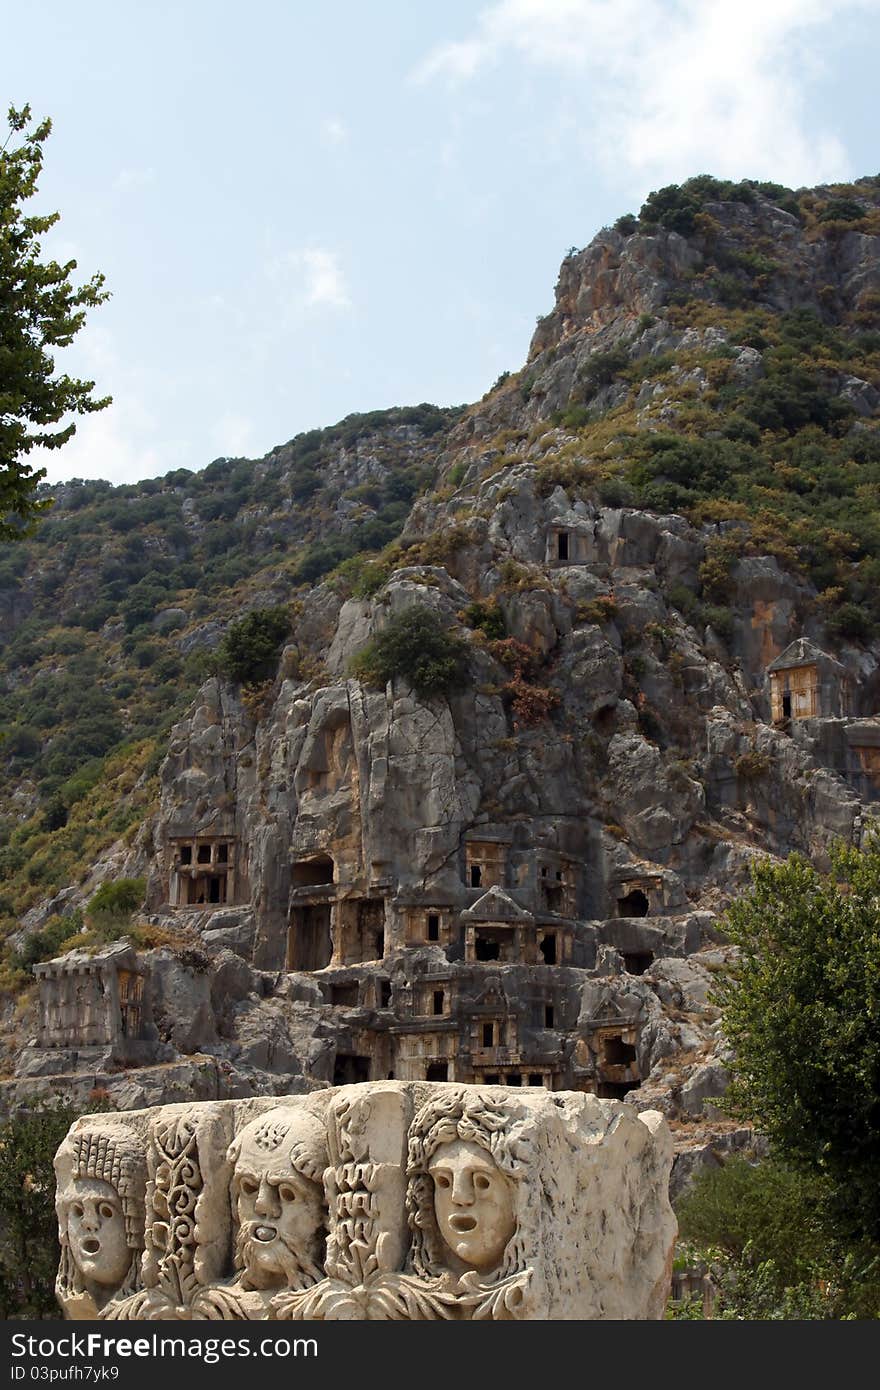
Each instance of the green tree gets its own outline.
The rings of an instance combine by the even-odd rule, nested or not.
[[[788,1166],[772,1158],[756,1164],[734,1155],[716,1169],[703,1168],[675,1206],[682,1242],[679,1259],[709,1267],[718,1292],[712,1317],[726,1319],[805,1319],[875,1318],[880,1316],[880,1246],[840,1230],[833,1211],[833,1190],[828,1177]],[[693,1316],[699,1311],[692,1305],[672,1308],[672,1316]]]
[[[467,679],[468,643],[448,632],[439,617],[428,609],[416,606],[408,609],[390,620],[386,627],[354,656],[350,665],[352,674],[369,684],[380,687],[395,677],[405,678],[418,694],[427,697],[460,689]]]
[[[30,1113],[14,1116],[0,1124],[0,1313],[4,1319],[15,1317],[35,1318],[58,1313],[54,1292],[54,1280],[60,1255],[54,1206],[55,1180],[52,1158],[78,1112],[71,1106],[60,1102],[40,1105]]]
[[[75,433],[75,422],[53,430],[63,416],[97,411],[110,404],[110,397],[96,399],[92,394],[95,383],[56,373],[51,349],[66,347],[84,324],[86,310],[107,300],[103,275],[97,274],[76,289],[70,279],[77,262],[41,261],[41,237],[61,218],[59,213],[25,215],[23,205],[35,194],[43,162],[43,147],[52,127],[48,118],[30,129],[31,111],[27,104],[20,110],[10,107],[8,117],[9,132],[0,153],[0,540],[16,539],[51,502],[37,496],[37,487],[46,469],[34,469],[26,458],[34,447],[59,448]]]
[[[773,1260],[783,1282],[789,1285],[806,1279],[826,1252],[827,1236],[820,1214],[825,1199],[823,1180],[815,1175],[803,1175],[769,1159],[757,1165],[735,1155],[718,1168],[703,1168],[676,1207],[680,1237],[702,1248],[718,1247],[730,1260],[739,1261],[750,1251],[759,1252],[762,1261]]]
[[[122,917],[129,918],[143,903],[145,888],[145,879],[120,878],[103,882],[90,899],[86,911],[91,921],[109,917],[115,918]]]
[[[276,673],[280,648],[290,629],[290,615],[283,606],[269,609],[256,609],[230,625],[217,651],[217,668],[231,680],[242,683],[258,683],[272,679]]]
[[[880,965],[880,837],[874,836],[863,850],[841,845],[833,850],[831,872],[823,875],[797,854],[781,864],[763,860],[754,867],[752,888],[728,912],[724,929],[741,954],[721,985],[725,1032],[735,1052],[734,1077],[726,1104],[734,1113],[752,1118],[770,1139],[776,1156],[794,1166],[828,1178],[842,1224],[880,1240]]]

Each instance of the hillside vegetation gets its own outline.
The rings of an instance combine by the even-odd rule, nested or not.
[[[339,425],[299,436],[260,460],[218,459],[199,473],[180,470],[129,486],[76,481],[54,488],[54,505],[32,540],[5,546],[0,556],[0,701],[2,784],[0,791],[0,935],[8,935],[27,908],[82,878],[96,855],[121,835],[132,834],[155,803],[157,771],[169,729],[213,668],[238,681],[249,677],[248,612],[265,613],[274,637],[249,679],[272,676],[294,597],[348,558],[377,550],[399,534],[414,497],[432,483],[438,454],[459,411],[425,405],[349,417]],[[240,623],[239,641],[223,639],[228,626]]]
[[[711,523],[717,532],[704,571],[705,598],[723,605],[732,561],[743,554],[775,554],[784,567],[813,581],[833,635],[865,639],[877,630],[880,613],[880,292],[856,283],[877,260],[880,231],[880,178],[798,193],[775,184],[721,182],[706,176],[651,194],[638,216],[627,214],[583,252],[570,251],[559,278],[557,310],[539,323],[530,364],[503,385],[507,421],[525,416],[492,439],[506,465],[526,457],[542,466],[545,489],[560,483],[611,505],[680,513],[698,525]],[[604,307],[595,289],[595,266],[605,267],[612,252],[620,265],[651,266],[652,313],[616,313],[607,326],[594,324]],[[578,322],[585,297],[593,311],[589,322]]]

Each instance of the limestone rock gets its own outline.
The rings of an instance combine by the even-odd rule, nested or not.
[[[729,1072],[719,1061],[712,1061],[697,1068],[680,1089],[680,1106],[685,1113],[695,1116],[706,1113],[705,1102],[723,1095],[729,1083]]]
[[[608,751],[610,772],[614,780],[619,816],[636,847],[648,853],[654,852],[661,861],[668,846],[683,841],[704,804],[704,789],[683,769],[665,765],[659,749],[642,736],[618,734],[612,739]]]
[[[701,964],[699,958],[691,958],[686,960],[664,959],[656,961],[650,968],[649,976],[657,994],[663,1003],[675,1008],[696,1012],[706,1007],[713,982],[712,976]]]
[[[164,947],[148,954],[151,978],[154,1018],[161,1040],[170,1042],[180,1053],[189,1054],[201,1051],[215,1041],[215,1027],[211,999],[211,988],[206,959],[189,964]]]
[[[678,1150],[675,1157],[670,1183],[670,1197],[674,1203],[685,1192],[699,1172],[707,1168],[719,1168],[729,1157],[738,1156],[753,1161],[767,1157],[769,1149],[766,1139],[750,1128],[742,1127],[709,1134],[704,1133],[693,1142]]]

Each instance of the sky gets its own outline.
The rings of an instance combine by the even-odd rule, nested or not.
[[[445,0],[442,5],[400,0],[279,0],[106,3],[102,0],[32,0],[4,13],[0,97],[53,120],[39,192],[29,210],[62,212],[45,252],[78,263],[75,280],[103,271],[111,296],[57,361],[66,372],[93,379],[114,405],[79,421],[71,443],[38,459],[52,482],[75,477],[125,482],[205,466],[217,457],[259,456],[301,431],[334,423],[349,413],[428,401],[445,406],[478,400],[501,372],[522,366],[537,317],[550,310],[560,260],[658,187],[699,173],[772,179],[796,187],[879,172],[880,0]]]

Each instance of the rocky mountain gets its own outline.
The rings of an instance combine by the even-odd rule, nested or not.
[[[100,850],[137,823],[156,802],[156,771],[166,749],[168,731],[205,679],[229,622],[252,610],[285,605],[297,591],[364,549],[381,547],[399,533],[417,491],[431,483],[441,442],[458,412],[423,406],[350,417],[339,425],[300,436],[258,461],[218,459],[197,475],[179,470],[159,479],[116,488],[102,482],[74,482],[54,488],[55,506],[33,541],[6,548],[0,559],[0,713],[4,730],[0,792],[0,939],[15,931],[23,911],[75,882]]]
[[[20,710],[89,655],[96,689],[111,695],[141,643],[174,644],[178,661],[215,642],[242,611],[283,608],[288,632],[275,679],[247,685],[193,668],[166,738],[143,711],[104,758],[98,780],[73,803],[51,765],[52,742],[10,759],[7,854],[18,851],[8,909],[5,1100],[58,1088],[105,1092],[121,1107],[195,1095],[279,1094],[363,1078],[478,1080],[593,1091],[666,1111],[677,1137],[679,1185],[698,1161],[757,1140],[718,1112],[727,1058],[711,987],[729,952],[717,918],[745,885],[755,855],[800,852],[823,864],[833,839],[861,840],[880,789],[880,598],[880,179],[806,191],[704,178],[660,192],[562,263],[554,308],[538,325],[526,365],[467,410],[377,421],[350,443],[324,437],[304,520],[292,496],[298,441],[257,464],[233,463],[73,505],[71,487],[19,566],[8,612],[7,711]],[[178,536],[153,499],[177,509],[190,546],[191,588],[140,602],[146,571],[92,627],[72,619],[94,603],[95,544],[83,544],[49,629],[39,627],[65,524],[113,506],[136,518],[101,559],[137,542],[167,569]],[[143,908],[133,923],[138,962],[112,954],[86,907],[100,884],[143,880]],[[235,553],[209,541],[219,502],[248,494],[226,523],[248,532]],[[21,959],[80,948],[41,967],[39,1014]],[[101,844],[87,840],[91,800],[104,818]],[[71,633],[84,647],[65,654],[57,635]],[[390,497],[402,506],[378,536]]]

